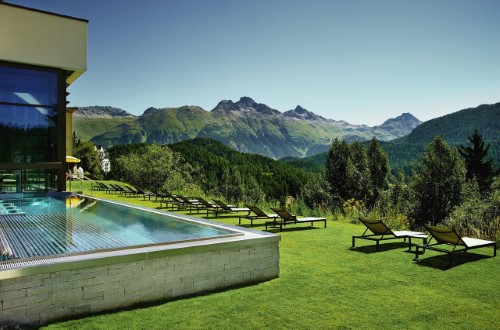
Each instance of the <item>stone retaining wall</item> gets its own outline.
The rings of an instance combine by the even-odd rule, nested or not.
[[[127,307],[147,302],[164,301],[177,297],[218,290],[241,284],[260,282],[279,277],[279,239],[261,241],[257,239],[250,243],[246,242],[242,246],[226,248],[220,244],[205,246],[198,251],[191,249],[188,253],[170,252],[147,254],[140,260],[122,263],[111,262],[107,265],[103,265],[37,274],[0,280],[0,324],[19,324],[41,325],[64,319]]]

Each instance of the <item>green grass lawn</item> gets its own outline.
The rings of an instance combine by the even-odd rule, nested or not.
[[[265,328],[302,329],[306,328],[323,329],[337,328],[352,329],[453,329],[497,329],[500,322],[500,279],[500,258],[491,258],[492,250],[488,248],[474,250],[470,253],[456,256],[453,268],[446,269],[447,259],[444,255],[428,251],[421,257],[425,262],[415,263],[413,253],[406,252],[406,245],[397,241],[381,242],[381,252],[375,252],[374,242],[360,240],[355,250],[350,250],[351,236],[362,234],[364,226],[341,222],[329,221],[326,230],[320,224],[315,230],[301,225],[287,227],[281,234],[280,253],[280,277],[267,282],[191,298],[165,302],[154,306],[106,314],[50,325],[44,329],[68,328],[87,329],[258,329]],[[93,192],[95,197],[105,197],[127,203],[151,207],[159,205],[139,198],[123,197],[112,194]],[[218,221],[237,225],[237,217],[219,217]]]

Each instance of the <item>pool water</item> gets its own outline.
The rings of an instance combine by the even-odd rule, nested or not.
[[[221,227],[214,226],[198,221],[178,218],[174,215],[134,208],[121,204],[79,196],[73,196],[61,199],[45,197],[39,198],[0,201],[0,205],[8,205],[3,209],[16,210],[15,213],[6,213],[0,214],[0,259],[32,258],[55,255],[119,249],[132,247],[165,244],[183,241],[198,240],[237,235],[240,233]]]

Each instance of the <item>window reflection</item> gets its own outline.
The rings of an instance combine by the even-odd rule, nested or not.
[[[4,102],[20,104],[40,105],[53,106],[57,105],[57,74],[53,72],[40,71],[10,67],[0,66],[0,102]]]
[[[38,170],[0,170],[0,194],[5,193],[37,192],[44,192],[52,190],[56,190],[57,184],[57,170],[36,169]]]
[[[57,131],[56,110],[48,108],[40,108],[0,105],[0,140],[2,143],[0,157],[0,162],[25,163],[57,161],[56,147]]]
[[[0,66],[0,162],[15,163],[56,162],[57,136],[57,76],[56,72],[34,70],[7,66]]]

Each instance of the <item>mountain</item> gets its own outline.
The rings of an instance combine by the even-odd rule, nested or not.
[[[326,151],[334,138],[342,138],[352,141],[357,140],[361,141],[368,140],[375,136],[380,140],[385,141],[400,137],[407,134],[421,122],[409,114],[404,114],[379,126],[371,127],[364,125],[352,125],[346,122],[323,118],[300,106],[283,113],[264,104],[256,102],[248,97],[242,97],[239,101],[223,100],[210,112],[196,106],[185,106],[177,108],[149,108],[140,116],[136,117],[124,116],[119,118],[114,110],[112,118],[105,118],[101,112],[96,112],[100,117],[84,116],[75,117],[75,130],[79,138],[87,137],[97,144],[107,147],[120,144],[147,142],[152,143],[169,144],[197,137],[208,138],[217,140],[238,151],[259,154],[274,158],[280,158],[288,156],[303,157]],[[83,113],[90,113],[87,109]]]
[[[411,114],[409,113],[404,113],[397,117],[386,120],[383,124],[379,126],[375,126],[375,128],[379,128],[388,132],[394,135],[400,135],[405,136],[411,133],[413,129],[423,123]]]
[[[485,141],[490,142],[494,142],[500,140],[500,103],[488,105],[481,105],[477,107],[464,109],[444,116],[427,121],[423,124],[413,130],[409,135],[394,140],[395,143],[430,143],[436,135],[440,135],[449,143],[454,144],[467,142],[467,136],[471,135],[473,130],[477,128],[482,134]]]
[[[76,118],[122,118],[137,117],[133,115],[122,109],[109,106],[89,106],[87,107],[78,107],[78,111],[74,112],[73,117]]]
[[[462,110],[434,119],[425,122],[418,126],[407,136],[387,142],[381,142],[382,146],[388,154],[393,172],[401,170],[407,173],[411,172],[412,163],[417,160],[425,150],[427,144],[431,142],[437,135],[441,135],[449,145],[469,145],[468,137],[472,134],[474,129],[477,128],[483,136],[485,143],[490,145],[488,156],[493,160],[497,167],[500,165],[500,103],[490,105],[481,105],[475,108],[470,108]],[[306,158],[298,158],[288,157],[280,160],[286,163],[313,172],[324,172],[326,160],[326,152]],[[408,114],[404,114],[398,119],[413,121],[414,117]],[[394,125],[393,120],[387,120],[382,126],[387,124]]]

